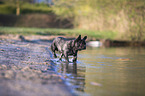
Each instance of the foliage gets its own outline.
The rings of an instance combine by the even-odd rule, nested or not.
[[[144,7],[145,1],[143,0],[54,0],[54,5],[52,8],[53,12],[58,15],[63,19],[64,18],[73,18],[73,20],[72,20],[76,28],[91,30],[100,30],[98,31],[110,30],[116,32],[120,38],[118,39],[122,39],[139,40],[143,40],[144,36],[145,38],[144,22],[144,15],[145,5]]]
[[[21,1],[20,4],[20,12],[21,14],[32,13],[39,13],[37,12],[42,13],[48,13],[52,12],[51,7],[50,9],[49,5],[42,3],[39,4],[37,3],[34,4],[26,2],[25,0],[25,2],[20,0]],[[9,2],[4,2],[0,4],[0,14],[16,14],[16,2],[14,2],[14,0],[11,1],[12,0],[8,0],[12,2],[7,3]]]

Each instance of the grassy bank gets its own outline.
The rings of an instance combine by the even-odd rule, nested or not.
[[[49,28],[27,28],[11,27],[0,27],[0,32],[1,36],[3,34],[13,34],[28,35],[61,35],[70,36],[74,37],[79,35],[79,34],[83,35],[87,35],[89,38],[90,39],[113,39],[111,40],[115,39],[116,35],[115,32],[109,31],[93,31],[89,30],[73,29],[65,29]]]

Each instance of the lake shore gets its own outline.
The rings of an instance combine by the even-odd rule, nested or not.
[[[42,37],[44,36],[38,37],[40,36],[28,36],[26,37],[26,41],[22,41],[16,36],[0,35],[0,59],[1,57],[0,64],[0,94],[3,96],[73,96],[75,95],[72,91],[70,87],[68,87],[62,79],[61,75],[58,75],[55,71],[55,65],[51,59],[52,59],[51,51],[49,50],[51,42],[52,42],[51,38],[53,38],[52,36]]]

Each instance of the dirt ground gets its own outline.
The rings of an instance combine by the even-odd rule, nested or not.
[[[14,35],[1,35],[0,38],[0,96],[73,96],[75,95],[71,92],[71,88],[69,88],[66,84],[65,86],[65,81],[62,80],[60,75],[58,75],[55,71],[55,65],[51,60],[52,57],[50,49],[50,45],[52,41],[51,39],[55,37],[53,36],[25,36],[26,40],[20,40],[18,35],[12,36]]]

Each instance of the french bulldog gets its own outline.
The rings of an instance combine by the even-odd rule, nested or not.
[[[79,35],[78,38],[77,38],[73,40],[69,40],[67,39],[62,37],[58,37],[54,39],[51,45],[51,49],[53,53],[55,59],[56,58],[57,58],[55,51],[59,51],[61,54],[59,60],[62,60],[63,55],[65,59],[68,63],[69,61],[68,55],[69,56],[73,56],[73,62],[76,62],[77,60],[77,55],[78,51],[85,50],[86,48],[86,41],[85,40],[87,39],[87,35],[86,37],[85,35],[83,39],[81,39],[81,35]]]

